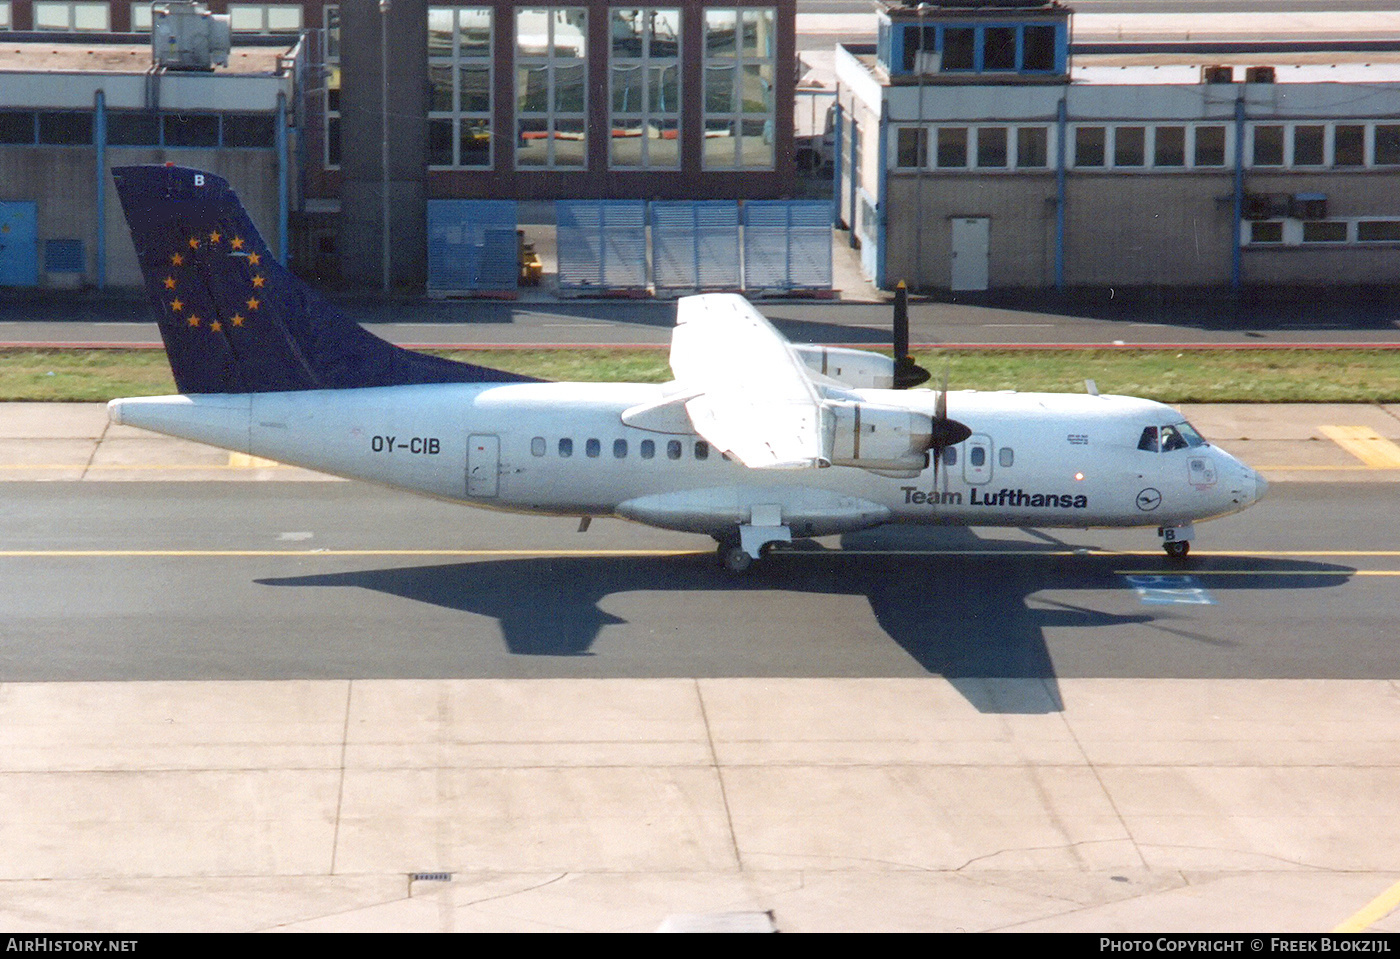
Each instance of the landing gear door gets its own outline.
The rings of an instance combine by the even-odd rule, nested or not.
[[[494,435],[480,434],[471,434],[468,439],[467,474],[467,495],[474,497],[495,497],[498,492],[499,457],[499,437]]]
[[[971,485],[985,484],[992,479],[992,441],[986,434],[974,434],[963,443],[963,468],[965,481]]]

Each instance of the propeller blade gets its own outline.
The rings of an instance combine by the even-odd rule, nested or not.
[[[893,335],[892,340],[895,365],[893,381],[894,389],[906,389],[922,384],[930,378],[930,374],[915,363],[909,353],[909,334],[908,297],[906,284],[901,280],[896,286],[893,307]]]

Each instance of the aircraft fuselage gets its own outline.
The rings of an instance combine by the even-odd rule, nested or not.
[[[1180,526],[1241,510],[1262,496],[1265,485],[1256,473],[1220,448],[1206,444],[1145,450],[1144,431],[1184,424],[1182,415],[1160,403],[1120,396],[951,392],[948,403],[976,427],[973,435],[946,453],[938,468],[885,475],[862,468],[750,469],[715,452],[695,432],[661,432],[624,425],[623,411],[665,398],[665,387],[645,384],[522,383],[403,386],[358,389],[138,398],[110,404],[114,421],[291,464],[482,507],[546,514],[622,517],[660,527],[720,536],[737,525],[787,526],[795,536],[828,535],[890,523],[1039,527]],[[852,390],[863,401],[932,412],[937,394],[931,391]]]

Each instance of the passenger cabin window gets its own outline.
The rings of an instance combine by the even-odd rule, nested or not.
[[[1013,466],[1014,461],[1014,452],[1012,448],[1006,447],[999,450],[999,465],[1004,468]]]
[[[543,437],[534,437],[531,442],[531,451],[533,456],[540,457],[545,456],[547,444]]]
[[[595,438],[591,438],[586,441],[585,450],[586,456],[590,458],[596,458],[600,455],[601,447],[600,441]]]
[[[573,450],[573,444],[571,439],[567,438],[563,438],[558,441],[558,455],[562,458],[567,458],[572,456]]]
[[[667,442],[667,455],[669,459],[674,460],[680,459],[682,452],[682,446],[680,441],[672,440]]]
[[[694,455],[696,460],[707,460],[709,453],[709,446],[707,442],[703,441],[696,441],[694,449]]]
[[[981,467],[985,465],[986,461],[986,448],[979,446],[974,446],[969,452],[969,462],[974,467]]]
[[[640,454],[643,459],[650,459],[654,458],[655,452],[655,441],[647,439],[640,442]]]
[[[956,466],[958,459],[956,447],[951,446],[944,449],[943,459],[945,466]]]
[[[613,456],[618,459],[626,458],[628,454],[628,442],[624,439],[616,439],[613,445]]]

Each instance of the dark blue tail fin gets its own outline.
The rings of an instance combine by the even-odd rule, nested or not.
[[[532,381],[527,377],[409,351],[378,338],[338,311],[276,261],[227,181],[213,174],[172,166],[128,166],[112,171],[178,388],[181,393],[238,393],[352,388],[431,383]]]

